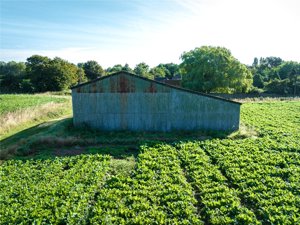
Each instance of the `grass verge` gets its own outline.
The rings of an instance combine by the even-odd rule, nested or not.
[[[21,131],[34,126],[43,122],[63,117],[64,116],[71,116],[71,103],[70,99],[64,99],[64,102],[50,102],[40,105],[32,107],[20,109],[15,111],[8,112],[4,114],[0,115],[0,125],[1,123],[0,132],[0,141]]]

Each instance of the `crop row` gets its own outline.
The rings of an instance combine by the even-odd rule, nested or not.
[[[92,224],[202,224],[195,207],[196,202],[191,185],[188,183],[180,166],[180,160],[178,159],[176,149],[168,145],[160,145],[153,148],[148,147],[143,149],[143,153],[139,155],[137,164],[134,173],[129,177],[119,176],[113,177],[106,184],[97,194],[96,202],[90,222]]]
[[[91,204],[94,196],[94,192],[103,184],[107,172],[109,168],[110,157],[97,155],[91,156],[83,155],[74,157],[58,158],[51,160],[35,161],[31,160],[24,162],[16,160],[5,161],[0,167],[0,224],[81,224],[89,216]]]
[[[273,151],[272,149],[262,148],[258,140],[248,139],[236,141],[228,140],[220,140],[207,141],[199,145],[203,148],[219,166],[232,185],[236,186],[240,192],[240,196],[245,204],[254,211],[258,219],[265,224],[295,224],[300,223],[300,184],[299,186],[300,176],[299,157],[290,157],[298,153],[291,154],[284,152]]]
[[[241,116],[242,120],[246,125],[254,127],[259,132],[260,138],[263,137],[265,138],[261,140],[265,145],[269,145],[273,150],[289,152],[296,152],[300,153],[300,146],[299,142],[300,138],[300,101],[291,101],[289,102],[249,103],[242,106],[242,112]]]
[[[195,143],[190,142],[188,143],[182,143],[177,145],[179,155],[182,162],[182,165],[186,171],[187,175],[191,180],[191,183],[197,193],[199,201],[199,208],[201,208],[201,213],[208,224],[260,224],[253,212],[241,205],[241,202],[235,189],[229,188],[227,180],[222,174],[217,166],[212,164],[211,160],[201,148]]]

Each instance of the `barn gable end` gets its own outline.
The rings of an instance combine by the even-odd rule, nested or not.
[[[206,130],[236,130],[239,128],[240,108],[240,103],[235,102],[187,90],[144,78],[125,72],[119,72],[99,79],[72,87],[73,121],[75,126],[87,125],[94,128],[104,130],[122,130],[145,131],[195,130],[205,129]]]

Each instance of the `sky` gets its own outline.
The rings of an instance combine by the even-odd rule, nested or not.
[[[225,47],[231,51],[232,55],[244,64],[252,64],[254,57],[262,57],[275,56],[287,61],[291,60],[300,62],[300,0],[294,0],[138,0],[0,0],[0,61],[24,61],[32,55],[36,54],[51,57],[59,57],[74,63],[85,62],[89,60],[95,60],[104,68],[110,67],[116,64],[123,64],[127,63],[132,67],[143,61],[152,67],[162,63],[181,63],[180,57],[183,53],[205,45]]]

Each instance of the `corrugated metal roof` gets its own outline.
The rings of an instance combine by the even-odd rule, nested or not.
[[[173,86],[168,84],[153,80],[130,73],[126,71],[120,71],[107,76],[105,76],[80,84],[71,87],[71,89],[75,89],[79,87],[80,87],[97,82],[111,77],[116,76],[120,74],[125,74],[129,76],[132,76],[139,79],[145,80],[149,82],[153,82],[158,84],[182,91],[203,96],[209,97],[210,98],[217,99],[223,101],[230,102],[232,103],[241,105],[242,103],[234,101],[219,97],[191,90],[176,86]]]

